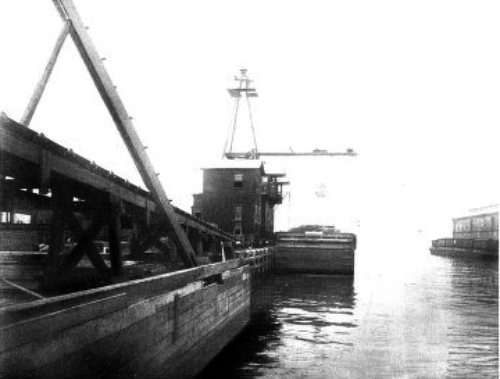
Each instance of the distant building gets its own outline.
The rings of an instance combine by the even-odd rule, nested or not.
[[[262,162],[258,160],[224,160],[214,166],[203,169],[203,193],[194,195],[192,211],[194,216],[216,225],[223,230],[234,235],[245,245],[260,244],[273,238],[274,226],[274,214],[275,206],[282,203],[282,187],[285,183],[279,180],[286,175],[279,173],[266,173]]]
[[[498,235],[499,225],[498,221],[499,217],[499,205],[492,205],[485,207],[471,209],[469,215],[453,219],[453,238],[458,239],[489,239],[498,240]]]

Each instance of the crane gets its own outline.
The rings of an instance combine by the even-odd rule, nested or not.
[[[252,81],[247,74],[247,69],[240,69],[240,76],[235,76],[234,80],[238,83],[237,87],[228,89],[229,95],[235,99],[234,111],[232,121],[224,148],[223,158],[232,159],[259,159],[264,156],[275,157],[279,156],[284,157],[303,157],[307,156],[320,157],[334,157],[343,156],[354,157],[358,155],[353,149],[349,148],[344,151],[338,152],[332,152],[322,149],[315,149],[309,152],[296,152],[291,149],[287,152],[262,152],[257,149],[257,142],[250,102],[250,98],[258,96],[256,89],[251,86]],[[233,149],[234,138],[236,133],[240,103],[242,96],[245,100],[248,108],[251,130],[253,138],[253,148],[247,152],[234,152]]]

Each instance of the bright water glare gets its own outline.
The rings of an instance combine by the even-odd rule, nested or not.
[[[413,254],[406,254],[402,251],[386,254],[373,250],[360,248],[357,254],[355,278],[302,275],[275,275],[262,280],[255,287],[252,323],[202,374],[202,378],[460,378],[498,378],[498,262],[456,259],[429,255],[426,246]]]

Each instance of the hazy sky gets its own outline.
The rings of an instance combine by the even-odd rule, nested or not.
[[[201,190],[201,167],[221,156],[233,106],[226,90],[241,67],[246,67],[260,94],[253,106],[259,149],[309,151],[318,148],[335,151],[353,147],[361,155],[357,158],[300,160],[280,160],[291,178],[290,195],[278,216],[278,228],[320,220],[349,228],[358,224],[374,233],[450,233],[450,218],[469,208],[497,202],[499,190],[497,169],[499,160],[497,129],[500,123],[500,1],[249,1],[164,1],[74,0],[125,104],[168,194],[179,207],[190,210],[192,193]],[[140,183],[138,174],[71,40],[67,40],[31,127],[127,179]],[[0,110],[19,120],[47,61],[62,24],[51,0],[0,0]],[[324,183],[329,198],[317,198],[314,193]]]

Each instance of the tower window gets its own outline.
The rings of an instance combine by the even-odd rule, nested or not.
[[[242,206],[235,206],[234,209],[234,220],[237,221],[241,221],[242,219]]]
[[[234,188],[243,188],[243,174],[235,174],[234,177]]]

